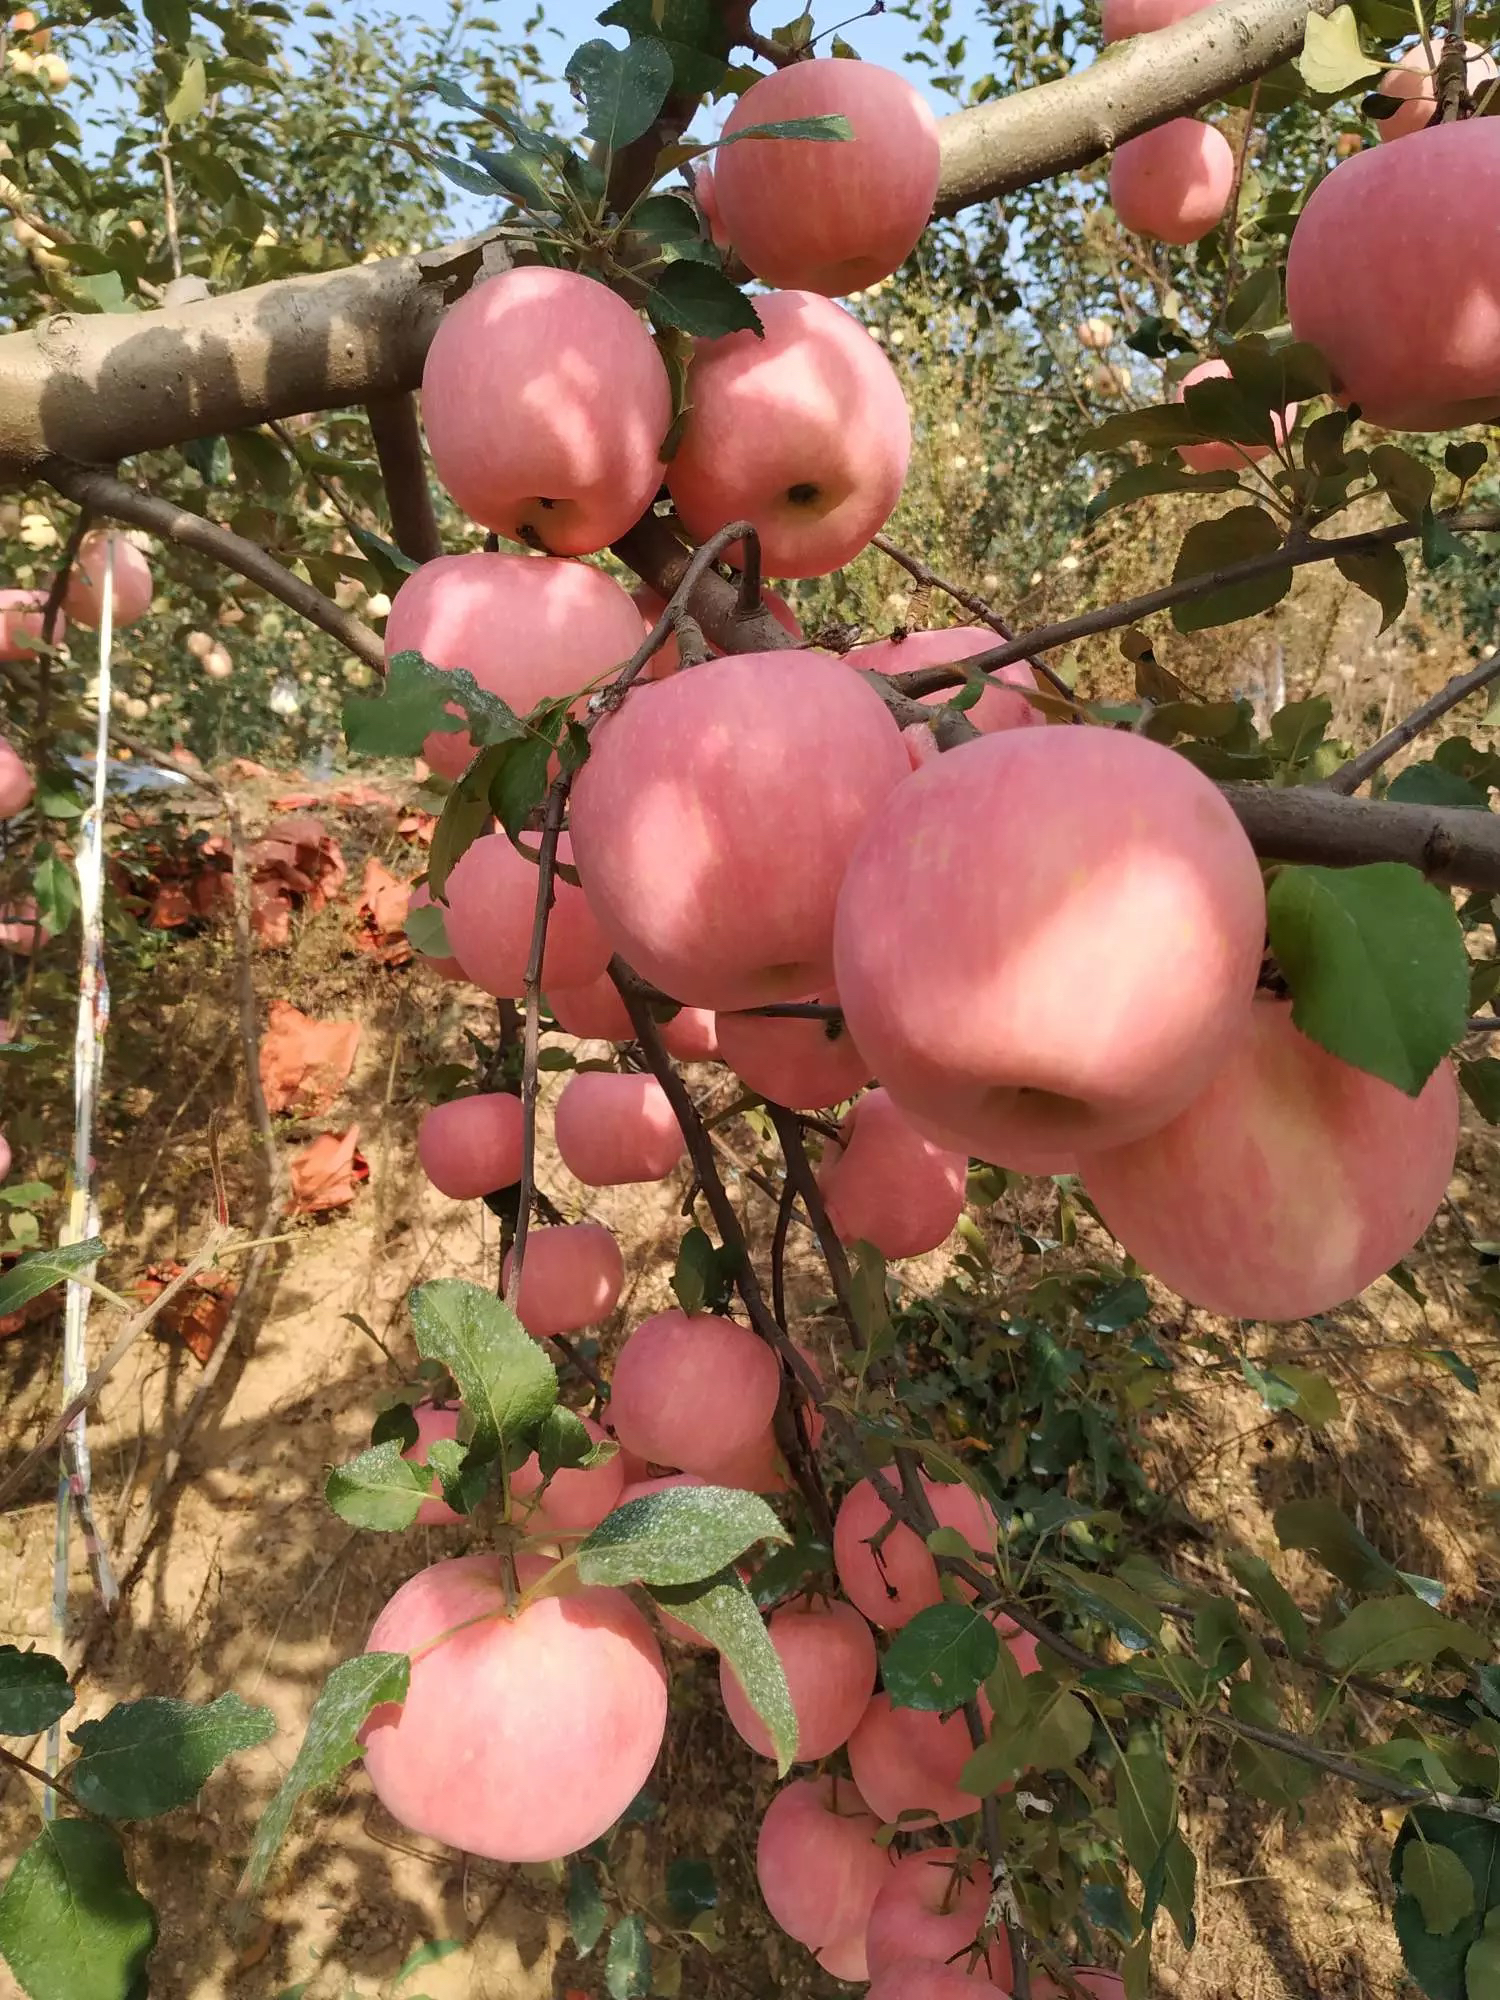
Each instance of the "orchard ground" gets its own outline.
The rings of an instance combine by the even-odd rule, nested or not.
[[[377,1610],[413,1567],[461,1547],[458,1529],[373,1537],[348,1530],[320,1501],[324,1469],[362,1447],[379,1394],[411,1378],[405,1294],[439,1273],[493,1282],[498,1224],[480,1204],[449,1204],[427,1185],[414,1153],[421,1104],[405,1079],[463,1053],[462,1026],[492,1032],[488,1005],[416,967],[386,972],[351,947],[351,895],[295,927],[290,951],[258,955],[260,1005],[280,995],[317,1017],[355,1017],[364,1028],[350,1084],[325,1119],[277,1121],[283,1143],[359,1121],[372,1175],[351,1209],[292,1228],[190,1447],[153,1549],[115,1630],[93,1646],[79,1720],[142,1692],[204,1698],[227,1686],[274,1709],[281,1733],[212,1778],[197,1809],[138,1832],[163,1919],[152,1989],[168,2000],[277,1996],[306,1980],[305,1999],[383,1996],[412,1949],[444,1938],[463,1945],[401,1986],[436,2000],[528,2000],[604,1992],[601,1947],[581,1961],[569,1944],[555,1868],[503,1868],[408,1836],[380,1810],[360,1769],[299,1819],[254,1928],[235,1942],[221,1923],[254,1823],[285,1771],[326,1671],[360,1647]],[[1468,1117],[1452,1196],[1413,1264],[1425,1308],[1383,1281],[1300,1357],[1329,1376],[1342,1409],[1323,1430],[1273,1412],[1206,1345],[1221,1328],[1158,1297],[1154,1329],[1178,1362],[1169,1402],[1144,1430],[1147,1481],[1170,1504],[1137,1545],[1207,1583],[1213,1545],[1276,1554],[1271,1512],[1288,1499],[1326,1498],[1343,1507],[1402,1570],[1444,1577],[1457,1616],[1495,1591],[1492,1491],[1500,1486],[1500,1412],[1413,1350],[1446,1347],[1491,1383],[1496,1321],[1464,1288],[1473,1264],[1457,1218],[1476,1239],[1500,1239],[1497,1138]],[[1226,1753],[1187,1786],[1184,1827],[1203,1868],[1200,1940],[1191,1958],[1164,1938],[1155,1980],[1185,2000],[1366,2000],[1402,1989],[1380,1825],[1342,1789],[1319,1788],[1297,1828],[1237,1799]],[[101,1140],[106,1233],[146,1262],[190,1256],[208,1226],[207,1121],[219,1113],[235,1218],[248,1218],[254,1157],[232,1015],[229,938],[154,941],[149,964],[119,960]],[[649,1789],[665,1810],[612,1836],[611,1871],[625,1908],[659,1908],[670,1861],[711,1856],[718,1884],[717,1951],[689,1950],[681,1990],[706,2000],[844,1992],[769,1924],[753,1878],[755,1830],[775,1783],[723,1716],[713,1655],[671,1648],[674,1695],[666,1744]],[[1402,709],[1447,676],[1442,635],[1425,655],[1369,641],[1370,614],[1335,583],[1257,640],[1258,661],[1224,657],[1214,676],[1258,692],[1246,674],[1274,674],[1286,645],[1338,700],[1335,726],[1364,724],[1371,707]],[[162,1434],[193,1393],[200,1369],[181,1346],[144,1339],[105,1395],[90,1433],[102,1525],[116,1547],[157,1471]],[[629,1279],[604,1345],[665,1304],[685,1175],[650,1188],[582,1189],[560,1165],[543,1118],[539,1183],[570,1219],[597,1217],[620,1235]],[[0,1521],[9,1596],[0,1606],[0,1642],[48,1642],[52,1481],[41,1469]],[[1037,1257],[1022,1242],[1054,1221],[1043,1183],[977,1216],[992,1265],[986,1288],[1001,1301],[1107,1247],[1085,1234],[1074,1251]],[[5,1453],[18,1455],[58,1404],[54,1327],[45,1322],[0,1344]],[[372,809],[326,815],[357,881],[368,851],[409,877],[426,858]],[[820,1357],[832,1357],[833,1321],[808,1318],[827,1281],[798,1230],[788,1268],[797,1329]],[[742,1176],[731,1183],[758,1254],[770,1237],[770,1207]],[[1327,1578],[1295,1556],[1277,1558],[1303,1603],[1321,1602]],[[1249,1355],[1294,1360],[1298,1330],[1257,1330]],[[71,1629],[90,1627],[90,1581],[75,1539]],[[253,829],[288,780],[241,787]],[[750,1165],[755,1140],[738,1124],[721,1134],[726,1164]],[[14,1785],[0,1801],[7,1839],[20,1838],[26,1808]],[[943,1252],[915,1266],[930,1289],[948,1269]],[[937,1380],[950,1422],[962,1425],[962,1396]],[[931,1379],[936,1358],[913,1350],[913,1377]],[[60,1017],[47,1039],[67,1049]]]

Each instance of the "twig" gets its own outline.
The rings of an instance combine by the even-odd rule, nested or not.
[[[509,1279],[505,1288],[505,1302],[515,1311],[518,1303],[535,1185],[536,1111],[539,1082],[540,993],[548,920],[553,899],[558,845],[570,782],[568,772],[559,772],[549,791],[538,857],[538,878],[532,932],[525,974],[525,997],[521,1099],[523,1116],[521,1169]]]
[[[140,527],[212,559],[261,588],[331,636],[367,665],[384,672],[384,650],[381,640],[369,627],[293,574],[253,542],[180,506],[133,486],[100,469],[51,456],[38,467],[38,475],[70,499],[105,516]]]
[[[422,450],[414,396],[408,392],[373,398],[365,406],[386,493],[394,540],[403,553],[420,563],[438,558],[444,553]]]
[[[27,1776],[64,1799],[79,1813],[91,1819],[99,1817],[81,1802],[71,1788],[56,1776],[48,1773],[30,1762],[24,1757],[0,1744],[0,1762]]]
[[[738,585],[737,610],[740,616],[747,618],[752,617],[762,608],[762,562],[758,535],[746,539]]]
[[[164,121],[157,153],[162,169],[164,220],[171,266],[174,279],[183,277],[183,270],[175,182],[170,147],[170,126]]]
[[[1467,87],[1467,66],[1465,46],[1466,0],[1449,0],[1442,54],[1438,63],[1435,85],[1436,107],[1434,122],[1440,124],[1459,120],[1471,105]]]
[[[1349,796],[1393,756],[1427,728],[1470,695],[1500,677],[1500,652],[1493,658],[1454,678],[1395,726],[1324,781],[1325,788]]]
[[[872,545],[902,567],[921,587],[938,590],[948,595],[990,627],[1005,641],[1013,641],[1016,636],[1014,629],[988,602],[967,589],[944,578],[919,558],[907,554],[882,533],[872,537]],[[1071,689],[1056,671],[1040,659],[1027,656],[1025,663],[1046,680],[1060,695],[1071,703],[1075,698]]]
[[[988,1791],[981,1800],[981,1836],[989,1873],[990,1899],[986,1914],[987,1923],[993,1918],[998,1904],[1010,1911],[1015,1907],[1014,1893],[1009,1889],[1009,1873],[1002,1854],[997,1796]],[[1025,1947],[1025,1933],[1007,1914],[1002,1920],[1012,1963],[1010,2000],[1031,2000],[1030,1970]],[[971,1744],[977,1751],[987,1740],[977,1697],[963,1703],[963,1712]]]
[[[1241,142],[1238,148],[1225,228],[1226,249],[1224,294],[1219,319],[1222,323],[1238,282],[1239,210],[1247,162],[1255,127],[1261,79],[1257,78],[1251,86]]]
[[[50,713],[53,664],[57,630],[63,604],[82,542],[89,529],[92,517],[90,507],[80,507],[63,549],[60,564],[49,588],[43,611],[39,658],[34,731],[39,749],[45,750]]]

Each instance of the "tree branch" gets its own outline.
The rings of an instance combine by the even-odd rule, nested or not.
[[[1006,642],[1013,642],[1017,636],[1009,623],[984,600],[966,589],[942,577],[921,560],[904,552],[881,532],[872,538],[872,545],[900,566],[922,587],[941,591],[951,597],[992,629]],[[1026,656],[1025,663],[1067,701],[1074,701],[1072,690],[1055,670],[1039,658]]]
[[[1378,740],[1353,758],[1324,782],[1327,789],[1346,795],[1351,794],[1400,750],[1469,695],[1482,689],[1500,676],[1500,651],[1495,656],[1463,674],[1456,676]]]
[[[378,672],[384,672],[383,642],[370,628],[284,568],[255,543],[180,506],[121,481],[108,471],[51,457],[38,468],[41,475],[60,493],[98,514],[142,528],[206,556],[258,586],[321,629]]]
[[[420,564],[440,557],[444,552],[432,499],[413,393],[407,392],[371,398],[366,409],[387,498],[394,539],[404,554]]]

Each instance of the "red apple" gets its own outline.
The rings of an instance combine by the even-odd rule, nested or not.
[[[1458,1094],[1452,1066],[1443,1061],[1416,1099],[1327,1053],[1294,1026],[1289,1002],[1258,998],[1249,1035],[1239,1039],[1207,1086],[1174,1121],[1142,1140],[1084,1161],[1085,1186],[1108,1227],[1147,1269],[1192,1304],[1229,1318],[1289,1320],[1324,1312],[1358,1294],[1414,1247],[1440,1203],[1451,1177],[1458,1132]]]
[[[0,820],[11,818],[23,811],[30,803],[35,791],[35,783],[31,772],[9,741],[0,736]]]
[[[1216,441],[1177,447],[1178,455],[1190,470],[1201,473],[1222,470],[1241,470],[1248,461],[1259,461],[1274,449],[1270,443],[1245,440],[1233,443]],[[1188,388],[1203,380],[1231,378],[1231,371],[1227,363],[1219,359],[1209,359],[1198,364],[1184,375],[1173,390],[1173,401],[1182,401]],[[1282,445],[1296,423],[1299,407],[1294,401],[1281,412],[1273,412],[1271,421],[1277,445]]]
[[[840,1141],[827,1144],[817,1177],[831,1221],[842,1242],[868,1241],[889,1260],[918,1255],[937,1248],[952,1233],[963,1208],[968,1163],[966,1154],[945,1149],[929,1140],[902,1114],[884,1089],[876,1088],[860,1098],[840,1122]]]
[[[538,1338],[575,1332],[601,1323],[614,1311],[625,1279],[620,1246],[611,1231],[601,1224],[586,1223],[529,1229],[516,1312],[529,1333]],[[513,1255],[506,1253],[502,1279],[508,1289]]]
[[[95,629],[102,623],[104,580],[113,547],[114,576],[112,618],[116,629],[136,623],[149,612],[153,594],[153,574],[145,555],[118,530],[104,528],[91,530],[82,538],[62,600],[68,617],[84,628]]]
[[[627,593],[610,575],[590,565],[524,556],[476,552],[437,558],[412,573],[395,593],[383,639],[387,661],[410,649],[443,670],[467,669],[479,684],[524,717],[541,701],[578,693],[609,677],[640,645],[639,618]],[[468,731],[429,733],[422,752],[430,767],[442,777],[458,778],[474,754]]]
[[[1212,4],[1214,0],[1101,0],[1101,18],[1102,38],[1106,44],[1119,41],[1135,35],[1152,32],[1173,24]]]
[[[866,1478],[851,1488],[836,1511],[833,1551],[840,1586],[853,1605],[872,1623],[890,1631],[901,1628],[919,1611],[941,1600],[937,1563],[921,1538],[900,1522],[886,1530],[891,1514],[877,1488]],[[967,1485],[934,1481],[923,1476],[922,1485],[937,1523],[960,1532],[979,1556],[993,1551],[996,1529],[992,1511]]]
[[[693,192],[711,241],[723,251],[730,247],[718,209],[713,172],[706,163],[693,168]]]
[[[847,1743],[851,1775],[870,1808],[883,1822],[894,1823],[904,1811],[922,1813],[946,1822],[979,1810],[979,1798],[962,1790],[958,1779],[974,1749],[965,1718],[960,1711],[944,1717],[934,1712],[894,1707],[887,1692],[876,1693]]]
[[[539,1537],[574,1537],[589,1533],[622,1500],[625,1481],[624,1455],[618,1451],[593,1467],[561,1469],[544,1484],[538,1457],[535,1453],[510,1475],[509,1486],[514,1518],[528,1534]],[[587,1416],[580,1418],[595,1445],[609,1442],[609,1433]]]
[[[660,1082],[647,1074],[588,1071],[572,1075],[558,1098],[554,1114],[554,1136],[563,1164],[584,1184],[595,1187],[664,1180],[680,1164],[684,1151],[683,1134]]]
[[[1380,141],[1390,141],[1421,130],[1430,125],[1436,110],[1435,62],[1441,59],[1443,44],[1436,44],[1432,61],[1421,42],[1400,57],[1396,66],[1385,73],[1376,87],[1377,95],[1402,100],[1397,110],[1376,122]],[[1496,64],[1480,44],[1465,42],[1467,89],[1475,97],[1487,83],[1493,82],[1497,74]]]
[[[804,1762],[819,1761],[844,1744],[865,1711],[876,1679],[877,1655],[870,1627],[852,1606],[835,1600],[803,1601],[781,1607],[772,1613],[768,1625],[770,1640],[782,1663],[797,1720],[798,1735],[797,1760]],[[750,1746],[764,1757],[774,1754],[769,1734],[748,1701],[731,1665],[720,1659],[720,1689],[731,1724]]]
[[[661,448],[671,423],[672,399],[667,372],[645,323],[614,290],[575,272],[533,265],[518,267],[477,285],[445,314],[428,352],[423,374],[422,412],[435,472],[461,508],[487,528],[558,556],[602,551],[649,508],[662,478]]]
[[[913,250],[929,220],[941,170],[937,122],[927,103],[903,76],[870,63],[825,56],[795,63],[762,76],[739,98],[723,127],[725,143],[749,128],[794,119],[840,116],[851,126],[853,138],[837,142],[750,138],[722,144],[716,156],[711,193],[719,225],[743,263],[767,285],[837,296],[865,288],[892,274]]]
[[[467,979],[493,995],[518,998],[524,995],[526,968],[532,941],[539,876],[536,864],[518,851],[503,832],[479,837],[462,856],[447,878],[445,926],[451,948]],[[582,890],[555,876],[542,964],[543,983],[564,988],[587,985],[603,974],[611,952]],[[557,858],[566,865],[573,858],[569,836],[564,832],[558,841]],[[539,834],[522,836],[532,855],[539,849]]]
[[[685,1007],[678,1010],[671,1020],[659,1023],[659,1033],[664,1047],[677,1061],[687,1062],[712,1060],[718,1057],[717,1016],[711,1009]]]
[[[809,1948],[837,1978],[865,1979],[863,1936],[871,1906],[891,1867],[889,1855],[874,1841],[880,1826],[849,1781],[827,1776],[790,1781],[776,1794],[762,1821],[757,1843],[755,1871],[769,1914],[784,1932]]]
[[[456,1099],[434,1107],[423,1116],[418,1133],[418,1155],[425,1174],[439,1192],[457,1200],[473,1200],[514,1185],[521,1177],[524,1118],[519,1096],[508,1092],[487,1092]]]
[[[700,542],[736,518],[750,520],[760,533],[764,566],[770,575],[796,578],[825,575],[849,563],[885,523],[900,496],[910,451],[910,422],[900,380],[879,346],[850,314],[813,292],[785,291],[755,298],[764,335],[747,330],[696,342],[690,377],[690,415],[667,478],[679,515],[691,535]]]
[[[622,1591],[584,1587],[539,1597],[515,1615],[507,1613],[499,1558],[477,1553],[430,1566],[404,1584],[377,1618],[365,1650],[412,1655],[407,1699],[375,1709],[360,1731],[370,1781],[385,1808],[407,1829],[469,1853],[504,1862],[551,1861],[575,1852],[606,1832],[639,1792],[655,1761],[666,1725],[667,1683],[659,1648],[644,1618]],[[549,1563],[523,1555],[516,1559],[523,1589],[547,1573]]]
[[[1006,1993],[1010,1989],[1011,1957],[1003,1932],[991,1939],[986,1955],[970,1960],[988,1909],[990,1890],[987,1872],[979,1861],[964,1861],[952,1846],[921,1849],[901,1856],[872,1905],[866,1939],[867,1958],[872,1979],[904,1961],[953,1962],[953,1969],[990,1978]]]
[[[1109,178],[1110,198],[1125,229],[1178,245],[1195,242],[1215,228],[1225,215],[1232,192],[1235,169],[1234,151],[1218,129],[1192,118],[1175,118],[1121,144],[1114,154]]]
[[[780,1390],[780,1370],[774,1352],[745,1326],[714,1314],[690,1314],[674,1309],[649,1317],[632,1332],[616,1358],[609,1409],[611,1424],[622,1445],[649,1462],[703,1475],[752,1445],[771,1423]]]
[[[1263,951],[1265,916],[1261,871],[1250,843],[1220,791],[1182,757],[1140,736],[1093,726],[1004,732],[964,744],[913,775],[875,813],[849,865],[839,897],[835,939],[836,982],[852,1033],[898,1107],[941,1143],[1024,1172],[1066,1171],[1077,1155],[1164,1125],[1203,1086],[1246,1027]]]
[[[7,950],[19,956],[30,956],[39,946],[48,942],[53,934],[41,919],[35,899],[28,896],[13,902],[0,902],[0,949]]]
[[[587,986],[563,988],[547,995],[547,1003],[563,1031],[584,1040],[623,1042],[633,1039],[634,1031],[627,1011],[614,984],[606,974]]]
[[[45,622],[45,609],[48,593],[40,590],[4,589],[0,591],[0,662],[13,662],[35,658],[35,643],[41,640]],[[54,643],[60,644],[65,636],[66,620],[60,613],[55,624]]]
[[[727,1013],[717,1017],[719,1055],[750,1089],[775,1103],[808,1110],[830,1107],[851,1097],[869,1080],[869,1068],[843,1024],[814,1019]],[[824,993],[816,998],[836,1005],[836,996]]]
[[[829,983],[833,907],[839,881],[860,833],[881,801],[910,771],[900,734],[875,692],[834,659],[776,653],[727,657],[630,692],[621,709],[594,732],[592,754],[573,784],[570,822],[580,878],[607,937],[635,969],[659,988],[691,1006],[730,1010],[798,998]]]
[[[959,1966],[918,1959],[905,1959],[889,1965],[874,1978],[864,2000],[1009,2000],[1008,1989],[1000,1987],[979,1975],[971,1974]],[[1033,1985],[1033,1996],[1039,1992]]]

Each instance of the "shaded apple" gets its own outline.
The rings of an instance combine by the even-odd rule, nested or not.
[[[889,1260],[919,1255],[937,1248],[951,1233],[963,1209],[968,1161],[965,1153],[948,1150],[923,1135],[897,1107],[884,1089],[873,1089],[861,1097],[842,1118],[838,1141],[827,1141],[817,1177],[833,1227],[844,1244],[867,1240]]]
[[[899,1522],[888,1528],[890,1513],[879,1491],[868,1478],[853,1485],[840,1504],[835,1519],[833,1554],[840,1586],[853,1605],[872,1623],[890,1631],[901,1628],[919,1611],[941,1600],[937,1563],[919,1535]],[[921,1484],[938,1525],[957,1530],[981,1557],[994,1549],[995,1523],[990,1509],[968,1485],[935,1481],[923,1476]]]
[[[599,1223],[582,1223],[529,1229],[516,1312],[529,1332],[538,1338],[570,1333],[600,1324],[615,1310],[624,1281],[623,1257],[613,1232]],[[513,1255],[506,1253],[502,1280],[508,1288]]]
[[[863,1940],[871,1905],[891,1866],[888,1854],[874,1842],[880,1825],[848,1780],[827,1776],[793,1780],[778,1791],[762,1821],[756,1848],[757,1879],[769,1913],[784,1932],[813,1951],[836,1977],[862,1981],[866,1976]]]
[[[797,1761],[818,1761],[843,1745],[863,1715],[875,1684],[878,1659],[870,1626],[851,1605],[835,1600],[804,1600],[775,1609],[768,1622],[769,1638],[782,1664],[797,1721]],[[768,1732],[749,1702],[731,1665],[720,1659],[720,1689],[730,1721],[751,1748],[766,1757],[774,1753]]]
[[[509,1092],[486,1092],[452,1100],[425,1113],[418,1130],[418,1156],[426,1176],[440,1192],[456,1200],[477,1199],[492,1192],[513,1186],[521,1177],[524,1117],[519,1096]]]
[[[810,1018],[760,1016],[748,1013],[725,1013],[717,1017],[718,1054],[750,1089],[778,1104],[806,1110],[826,1108],[852,1097],[869,1079],[869,1068],[843,1023]],[[814,997],[836,1005],[836,996],[827,992]]]
[[[68,617],[83,628],[94,629],[102,623],[104,585],[112,545],[114,570],[112,618],[116,629],[136,623],[149,612],[153,594],[152,572],[146,556],[121,531],[102,528],[88,531],[80,543],[62,600]]]

